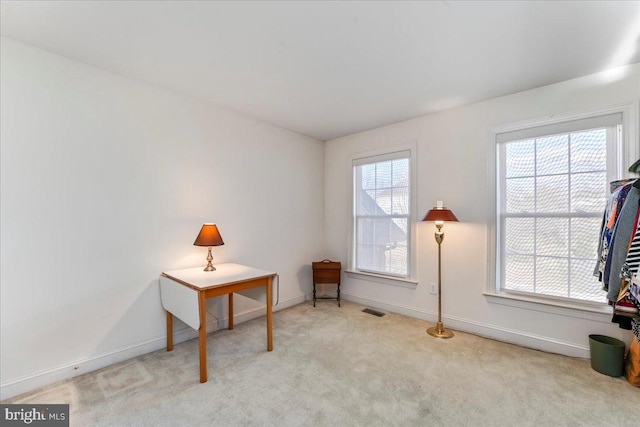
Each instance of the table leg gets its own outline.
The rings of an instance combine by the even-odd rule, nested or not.
[[[228,296],[228,306],[229,304],[228,313],[229,311],[228,320],[228,329],[233,331],[234,327],[234,323],[233,302],[233,293],[229,293]]]
[[[272,290],[272,278],[269,276],[266,288],[267,295],[266,296],[266,303],[267,337],[267,351],[273,351],[272,332],[272,297],[273,299]]]
[[[199,332],[199,347],[200,369],[200,383],[207,382],[207,373],[206,350],[206,301],[204,292],[198,292],[199,312],[200,321]]]
[[[172,351],[173,349],[173,314],[168,311],[166,311],[166,317],[167,339],[167,351]]]

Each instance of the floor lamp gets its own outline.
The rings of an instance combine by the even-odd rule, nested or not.
[[[434,221],[437,229],[435,233],[435,239],[438,245],[438,320],[436,326],[427,329],[427,333],[432,336],[439,338],[450,338],[454,335],[452,331],[444,328],[441,316],[441,245],[444,238],[444,233],[442,229],[445,221],[453,221],[457,222],[458,220],[452,211],[443,206],[443,201],[438,201],[436,206],[427,213],[423,219],[423,221]]]

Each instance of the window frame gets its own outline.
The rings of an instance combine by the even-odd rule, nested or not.
[[[612,180],[628,176],[627,168],[638,158],[640,151],[637,138],[638,120],[638,102],[634,101],[602,108],[565,114],[559,114],[541,118],[491,127],[488,133],[488,158],[490,195],[489,199],[488,256],[488,277],[485,295],[489,302],[505,305],[542,311],[555,314],[573,312],[584,318],[586,312],[597,313],[611,313],[611,308],[604,303],[548,295],[528,293],[501,289],[500,264],[503,257],[498,223],[501,219],[499,215],[500,192],[497,181],[502,177],[499,168],[499,151],[503,145],[498,142],[499,135],[509,133],[529,130],[538,127],[550,127],[578,120],[586,120],[617,113],[622,115],[622,131],[616,153],[607,160],[607,179]],[[505,186],[502,181],[500,189]],[[612,149],[608,142],[608,150]]]
[[[416,227],[415,223],[416,213],[416,196],[417,192],[416,181],[416,143],[401,145],[365,151],[351,154],[348,158],[348,180],[350,188],[349,218],[347,264],[346,273],[353,277],[370,281],[404,287],[415,288],[417,284],[416,275],[417,268],[416,263]],[[365,164],[383,161],[385,157],[408,150],[409,170],[409,214],[400,216],[407,216],[408,237],[407,276],[358,269],[356,265],[356,252],[357,246],[356,231],[357,233],[355,208],[356,200],[356,163]],[[370,162],[362,163],[362,159],[371,158]]]

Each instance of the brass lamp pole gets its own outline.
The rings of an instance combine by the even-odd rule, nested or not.
[[[442,229],[445,221],[458,221],[458,220],[452,211],[443,206],[442,201],[438,201],[437,206],[430,210],[425,216],[423,221],[434,221],[437,229],[435,233],[435,239],[438,245],[438,320],[435,327],[431,327],[427,329],[427,333],[432,336],[439,338],[450,338],[454,336],[453,331],[444,328],[442,321],[441,310],[441,247],[444,237],[444,233]]]

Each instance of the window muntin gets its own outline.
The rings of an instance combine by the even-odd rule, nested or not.
[[[353,214],[353,261],[354,269],[358,271],[397,277],[409,277],[411,273],[411,190],[410,150],[353,160],[354,197]]]
[[[547,135],[542,128],[535,137],[529,130],[514,132],[510,135],[498,135],[497,228],[499,238],[498,277],[499,291],[594,302],[605,302],[606,296],[593,272],[596,261],[601,218],[605,203],[608,185],[612,173],[607,167],[609,157],[614,156],[621,125],[611,125],[612,118],[608,116],[599,123],[605,126],[589,127],[589,121],[572,122],[570,130]],[[556,130],[562,130],[563,124],[555,125]]]

